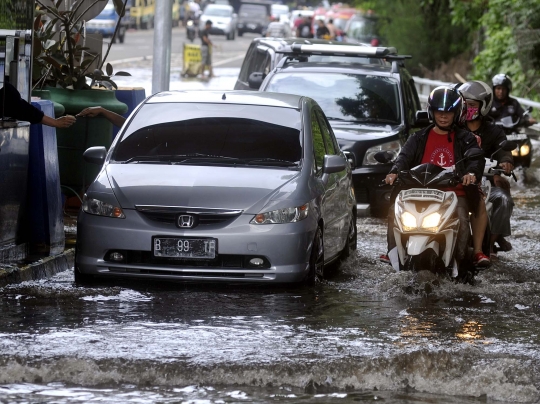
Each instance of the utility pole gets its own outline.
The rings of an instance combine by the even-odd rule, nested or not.
[[[172,0],[159,0],[155,2],[154,38],[153,65],[152,74],[152,93],[169,90],[170,78],[171,50],[172,24]]]

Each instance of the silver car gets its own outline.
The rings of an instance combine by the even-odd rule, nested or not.
[[[168,280],[279,283],[299,282],[312,283],[323,276],[324,266],[346,256],[356,247],[356,207],[349,161],[339,148],[331,128],[321,109],[313,99],[295,95],[244,91],[210,92],[206,91],[176,92],[161,92],[146,99],[126,122],[108,152],[104,147],[92,147],[85,152],[86,161],[104,165],[99,175],[87,190],[78,220],[75,266],[75,280],[82,284],[97,276],[135,277]]]
[[[205,25],[208,20],[212,21],[212,27],[209,34],[220,35],[225,35],[228,40],[233,40],[236,36],[237,15],[234,11],[233,7],[229,5],[217,4],[209,4],[204,10],[204,11],[200,18],[199,27],[201,31],[205,29]]]

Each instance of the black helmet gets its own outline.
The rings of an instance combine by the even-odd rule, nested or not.
[[[480,106],[479,110],[480,116],[484,117],[489,113],[493,100],[493,92],[491,88],[485,83],[481,81],[470,81],[461,85],[458,90],[464,98],[466,100],[474,100],[480,102]]]
[[[456,124],[462,124],[465,116],[465,109],[464,107],[465,103],[463,98],[459,92],[453,88],[445,86],[440,86],[433,89],[428,98],[427,106],[427,110],[430,121],[434,122],[434,111],[454,112],[453,123]],[[450,128],[440,128],[447,131]]]
[[[508,89],[508,93],[510,93],[512,89],[512,82],[509,77],[505,74],[496,74],[492,79],[492,86],[493,88],[497,86],[503,86],[507,88]]]

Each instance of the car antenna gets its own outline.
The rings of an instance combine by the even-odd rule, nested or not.
[[[226,93],[223,93],[222,100],[226,100]]]

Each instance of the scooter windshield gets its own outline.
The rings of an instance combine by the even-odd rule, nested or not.
[[[412,186],[433,187],[441,187],[452,186],[451,181],[454,177],[454,174],[452,170],[435,165],[431,163],[426,163],[417,166],[408,171],[406,175],[402,176],[404,185]]]

